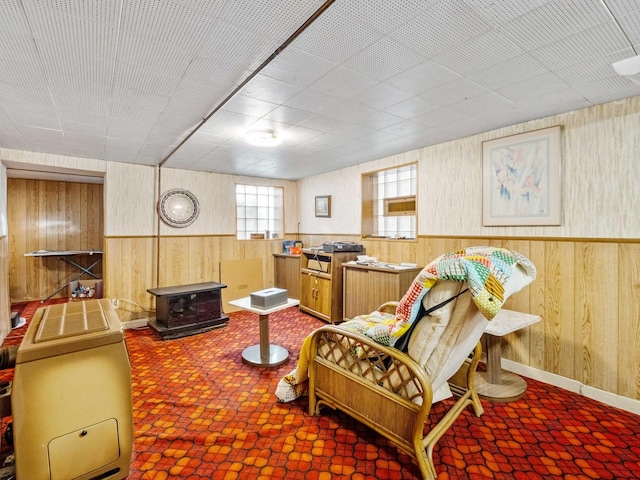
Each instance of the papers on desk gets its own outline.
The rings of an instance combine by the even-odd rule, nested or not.
[[[374,267],[379,268],[385,268],[397,270],[403,270],[416,268],[418,264],[410,263],[406,263],[394,264],[382,262],[367,262],[353,261],[349,261],[344,264],[351,265],[358,265]]]

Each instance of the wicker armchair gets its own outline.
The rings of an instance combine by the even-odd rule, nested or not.
[[[451,391],[458,399],[436,426],[424,435],[424,426],[431,409],[433,396],[432,383],[424,368],[406,354],[394,348],[384,346],[363,335],[334,326],[328,325],[317,330],[313,335],[311,342],[309,373],[309,411],[311,415],[319,414],[320,408],[324,405],[344,412],[371,428],[389,440],[402,451],[414,458],[424,479],[436,479],[436,473],[432,458],[433,450],[437,442],[467,406],[471,405],[476,416],[481,416],[484,411],[475,389],[474,377],[481,353],[479,338],[475,347],[463,361],[457,372],[448,381]],[[380,307],[381,311],[394,312],[396,303],[388,303]],[[365,354],[356,356],[352,353],[357,349]]]

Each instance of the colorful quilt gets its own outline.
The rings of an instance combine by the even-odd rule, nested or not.
[[[489,247],[471,247],[454,252],[444,254],[434,260],[419,273],[397,306],[395,316],[383,315],[378,312],[357,317],[339,325],[339,327],[356,331],[371,338],[380,344],[393,346],[417,318],[423,298],[439,280],[467,281],[474,302],[485,317],[490,321],[500,311],[506,299],[505,287],[516,265],[520,265],[527,275],[533,279],[536,275],[535,267],[524,255],[505,248]],[[275,395],[282,401],[290,401],[306,393],[307,370],[309,359],[309,336],[301,348],[298,367],[283,378],[278,385]]]

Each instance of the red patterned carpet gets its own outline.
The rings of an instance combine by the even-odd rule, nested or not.
[[[228,327],[180,339],[162,341],[149,329],[126,332],[126,341],[131,360],[135,427],[134,453],[130,479],[300,479],[311,480],[344,479],[368,480],[387,479],[419,479],[419,473],[413,462],[367,428],[342,414],[326,409],[317,417],[307,415],[307,398],[291,403],[278,403],[274,394],[276,382],[295,366],[298,348],[304,336],[323,322],[292,308],[271,315],[271,342],[286,347],[291,353],[291,361],[276,369],[261,369],[242,364],[241,353],[244,348],[258,342],[258,321],[256,315],[245,312],[231,313]],[[524,398],[515,402],[494,404],[483,401],[486,413],[478,419],[469,411],[463,415],[440,441],[433,455],[439,479],[635,479],[640,478],[640,417],[539,382],[528,380],[529,388]],[[13,330],[4,344],[18,344],[27,327]],[[28,319],[40,304],[28,304],[21,313]],[[438,405],[432,415],[438,418],[444,413],[444,405]],[[10,377],[12,372],[5,370],[2,377]]]

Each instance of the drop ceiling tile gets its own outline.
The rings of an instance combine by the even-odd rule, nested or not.
[[[441,130],[448,131],[457,136],[462,134],[462,138],[467,137],[491,130],[491,126],[487,123],[477,118],[470,116],[466,116],[453,122],[444,123],[439,127]]]
[[[300,126],[323,132],[332,133],[339,136],[347,138],[355,138],[368,132],[370,130],[361,126],[348,122],[339,120],[328,116],[320,115],[315,115],[301,122]]]
[[[251,82],[246,85],[242,92],[247,96],[275,104],[282,104],[293,97],[297,94],[302,91],[302,87],[297,85],[293,85],[258,74],[253,78]]]
[[[195,53],[186,50],[170,44],[162,44],[150,38],[132,33],[121,32],[119,38],[118,52],[117,59],[120,62],[135,65],[173,77],[182,77],[195,56]]]
[[[251,30],[225,21],[216,21],[208,33],[205,41],[198,51],[198,56],[208,59],[213,63],[238,67],[251,71],[255,70],[262,63],[276,50],[279,44],[275,39],[262,36]]]
[[[615,53],[601,57],[595,58],[555,70],[556,75],[570,85],[574,85],[587,82],[608,78],[616,75],[611,63],[636,55],[632,49],[626,49]]]
[[[416,11],[427,8],[440,0],[355,0],[357,1],[339,2],[335,2],[335,8],[342,11],[366,25],[381,33],[386,34],[398,28],[415,16]]]
[[[481,86],[489,90],[497,89],[511,84],[518,83],[532,77],[538,76],[549,72],[548,68],[543,65],[530,54],[526,54],[510,59],[477,72],[471,73],[468,77],[468,79]]]
[[[435,62],[428,60],[387,80],[387,83],[397,88],[411,93],[415,95],[419,95],[429,90],[461,78],[460,75]]]
[[[450,0],[436,3],[432,6],[416,13],[411,20],[389,35],[426,58],[430,58],[452,47],[491,30],[492,26],[461,0]]]
[[[164,110],[167,106],[169,101],[169,97],[132,89],[120,86],[115,86],[112,91],[111,100],[112,103],[120,104],[124,104],[134,109],[139,109],[159,112]]]
[[[27,84],[20,84],[0,83],[0,103],[9,102],[34,103],[46,106],[54,106],[49,92],[45,89],[41,89]]]
[[[373,86],[379,82],[374,79],[343,66],[338,66],[309,86],[311,89],[323,93],[344,99],[347,99]]]
[[[133,120],[147,123],[152,126],[157,120],[159,113],[158,111],[140,109],[132,105],[124,103],[116,103],[112,102],[109,106],[109,113],[111,117],[115,117],[116,121],[123,119]]]
[[[285,147],[298,145],[304,142],[306,142],[322,134],[320,131],[300,126],[294,126],[287,129],[285,138],[283,139],[283,143]]]
[[[351,121],[370,129],[381,130],[404,121],[405,119],[401,117],[384,111],[373,110],[364,117],[354,118]]]
[[[437,109],[443,105],[417,96],[415,96],[410,98],[385,109],[385,111],[396,116],[401,117],[404,119],[410,119]]]
[[[34,42],[31,36],[13,33],[9,30],[3,30],[0,23],[0,45],[3,45],[0,49],[0,58],[5,64],[5,61],[21,64],[33,70],[40,67],[40,59]]]
[[[192,9],[187,5],[169,0],[156,0],[151,8],[147,0],[128,0],[122,4],[123,8],[121,31],[128,33],[136,32],[157,44],[171,45],[194,53],[203,43],[217,13],[219,8],[219,2],[212,3],[211,15],[198,10]]]
[[[576,85],[572,87],[586,98],[590,103],[595,105],[616,100],[620,98],[640,95],[640,85],[634,83],[629,80],[619,76],[615,76],[587,83]]]
[[[289,106],[301,110],[318,114],[331,114],[339,110],[344,103],[341,99],[318,92],[309,90],[308,89],[300,92],[292,98],[285,102]]]
[[[246,0],[240,1],[224,2],[219,16],[222,20],[239,25],[248,30],[257,33],[258,35],[275,39],[280,43],[284,42],[301,25],[325,2],[321,0],[310,0],[303,2],[295,0]]]
[[[302,50],[293,46],[289,46],[276,57],[272,62],[265,66],[261,73],[266,76],[290,84],[302,86],[308,86],[328,73],[338,65],[336,63]]]
[[[537,60],[551,70],[561,68],[613,53],[629,47],[627,39],[614,22],[611,21],[573,35],[530,52]]]
[[[49,117],[56,118],[56,111],[52,104],[32,103],[24,103],[19,100],[12,100],[8,101],[4,101],[0,102],[0,110],[5,119],[13,115],[28,115],[36,117]]]
[[[564,90],[570,86],[554,74],[549,73],[515,84],[510,85],[496,90],[496,93],[512,101],[516,102],[529,99],[534,99],[540,96],[557,91]]]
[[[592,103],[587,100],[582,93],[573,88],[569,88],[558,91],[552,92],[548,94],[539,96],[535,98],[524,100],[517,102],[517,107],[537,114],[549,112],[549,115],[566,111],[576,110],[592,106]]]
[[[258,118],[267,115],[278,107],[278,105],[273,103],[268,102],[249,97],[240,93],[236,95],[224,105],[224,109],[230,111],[247,115]]]
[[[554,0],[511,0],[507,1],[483,0],[463,0],[486,21],[495,26],[507,23],[534,10],[539,7]]]
[[[107,125],[101,125],[103,126],[87,123],[81,123],[66,121],[61,121],[60,124],[62,129],[65,133],[65,137],[69,133],[84,135],[94,136],[102,138],[106,138],[107,132]]]
[[[420,97],[428,101],[442,105],[448,105],[462,101],[480,95],[488,93],[489,90],[470,80],[464,78],[460,78],[449,83],[429,90],[423,93]]]
[[[395,87],[387,83],[379,82],[373,86],[359,93],[351,98],[350,100],[370,108],[381,110],[412,97],[412,94],[406,91]]]
[[[58,119],[55,115],[51,116],[36,116],[23,113],[14,112],[9,114],[9,116],[13,122],[13,123],[30,127],[33,127],[41,129],[58,130],[62,129],[61,125]]]
[[[217,114],[212,117],[200,128],[199,132],[227,138],[231,138],[239,135],[243,137],[247,128],[256,121],[256,118],[225,110],[220,110]]]
[[[147,122],[136,120],[121,118],[111,118],[108,127],[108,137],[123,139],[134,142],[142,143],[149,134],[153,128],[153,124]]]
[[[492,30],[468,41],[462,44],[456,46],[432,58],[435,61],[447,68],[461,75],[466,76],[472,73],[485,69],[489,66],[495,65],[512,58],[524,54],[523,50],[506,37],[496,31]]]
[[[631,42],[635,45],[640,44],[640,9],[629,14],[619,18],[618,20],[624,32]]]
[[[353,56],[342,64],[346,67],[354,70],[372,78],[383,81],[412,68],[426,60],[426,58],[410,50],[405,46],[390,37],[383,37]]]
[[[291,125],[296,125],[313,115],[311,112],[283,105],[280,105],[263,117],[264,119]]]
[[[114,84],[126,88],[153,93],[159,95],[169,96],[176,91],[177,87],[182,77],[166,75],[164,73],[152,70],[146,67],[116,61],[115,66],[115,77]]]
[[[603,8],[600,0],[556,0],[547,3],[540,7],[498,28],[498,31],[509,37],[513,42],[519,45],[526,51],[533,50],[558,41],[562,39],[605,22],[611,21],[607,10]]]
[[[53,129],[24,126],[20,126],[18,129],[26,140],[35,144],[43,144],[63,146],[65,145],[65,138],[63,132],[59,129]]]
[[[466,117],[463,113],[448,107],[444,107],[439,109],[418,117],[414,117],[414,121],[428,127],[438,127],[442,124],[451,122]]]
[[[481,116],[486,111],[493,109],[509,108],[514,102],[492,92],[489,92],[484,94],[478,95],[468,99],[449,105],[449,107],[470,116]]]
[[[3,0],[0,4],[0,32],[7,32],[13,35],[30,35],[31,33],[27,17],[24,15],[23,2],[22,0]]]
[[[413,136],[421,132],[425,131],[425,127],[423,124],[410,120],[406,120],[383,129],[382,131],[399,136]]]
[[[296,48],[338,64],[342,63],[381,37],[380,33],[362,24],[355,18],[332,6],[324,12],[320,19],[309,26],[298,38],[295,43]]]

